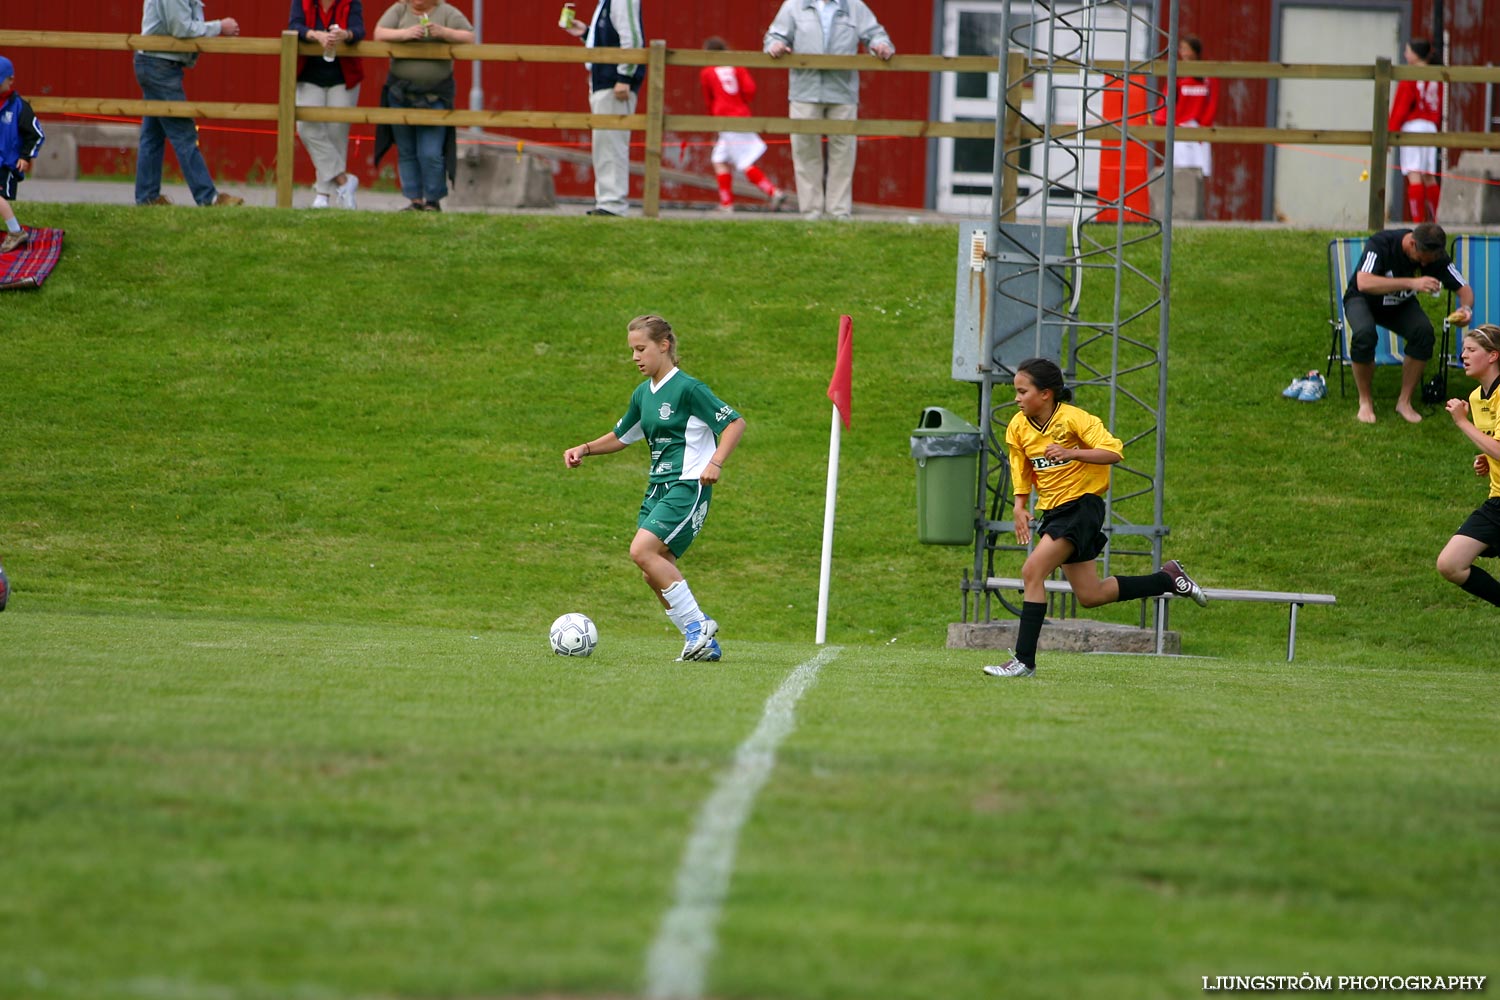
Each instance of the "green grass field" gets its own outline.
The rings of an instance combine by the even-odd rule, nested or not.
[[[1358,426],[1351,401],[1285,402],[1278,391],[1326,350],[1322,233],[1193,229],[1176,234],[1166,545],[1207,585],[1332,591],[1341,603],[1302,612],[1296,664],[1284,660],[1285,609],[1234,604],[1174,613],[1189,659],[1049,654],[1033,682],[985,679],[982,655],[943,648],[969,550],[918,545],[907,434],[927,404],[973,415],[974,388],[948,380],[956,233],[945,227],[627,221],[604,230],[590,219],[168,211],[32,205],[26,221],[68,229],[68,253],[42,292],[4,296],[0,554],[15,588],[0,642],[0,998],[467,998],[681,996],[744,998],[1190,997],[1215,975],[1491,975],[1500,915],[1500,705],[1484,642],[1494,612],[1437,578],[1435,552],[1484,494],[1466,444],[1440,412],[1414,428],[1394,418],[1395,372],[1378,372],[1382,423]],[[626,320],[648,310],[667,315],[683,336],[684,366],[745,413],[750,428],[684,571],[725,632],[722,664],[673,664],[679,643],[625,555],[646,462],[639,448],[564,471],[561,451],[610,427],[638,378],[623,343]],[[834,339],[841,312],[855,317],[854,428],[845,434],[829,642],[773,754],[747,752],[786,683],[811,663]],[[733,873],[688,919],[708,940],[698,987],[673,986],[650,962],[708,807],[746,766],[765,777],[729,845]],[[581,663],[547,653],[546,624],[563,610],[586,610],[601,626],[600,651]]]

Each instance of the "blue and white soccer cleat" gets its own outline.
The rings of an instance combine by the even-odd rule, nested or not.
[[[702,651],[698,657],[699,661],[713,662],[721,661],[723,653],[717,639],[711,639],[707,647]]]
[[[699,660],[703,651],[708,648],[718,630],[717,622],[713,619],[704,617],[701,621],[691,622],[686,626],[684,646],[679,661]]]
[[[1297,398],[1304,402],[1313,402],[1323,399],[1326,395],[1326,384],[1324,378],[1315,371],[1309,373]]]

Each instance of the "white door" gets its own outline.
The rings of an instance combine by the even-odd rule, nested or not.
[[[1139,7],[1131,24],[1125,5],[1095,1],[1053,5],[1051,10],[1026,0],[1010,3],[1011,49],[1037,59],[1051,49],[1070,59],[1119,60],[1125,58],[1128,39],[1133,58],[1141,59],[1152,41],[1144,6]],[[973,217],[989,214],[993,174],[993,143],[980,139],[939,139],[938,147],[936,209]],[[1041,217],[1041,173],[1051,178],[1049,195],[1067,200],[1069,190],[1080,189],[1092,196],[1097,186],[1098,154],[1092,147],[1078,155],[1032,146],[1022,151],[1022,175],[1018,183],[1019,215]],[[943,54],[999,58],[1002,0],[946,0],[943,6]],[[945,121],[995,121],[998,73],[945,73],[940,74],[939,118]],[[1021,108],[1026,119],[1040,124],[1048,115],[1055,126],[1068,127],[1080,118],[1078,77],[1058,75],[1055,94],[1050,94],[1046,77],[1032,77]],[[1067,25],[1092,27],[1088,38]],[[1090,86],[1097,89],[1099,81],[1090,77]]]
[[[1301,147],[1280,145],[1274,151],[1273,218],[1298,225],[1365,230],[1368,215],[1369,181],[1360,179],[1368,164],[1369,149],[1362,147],[1338,146]],[[1355,64],[1372,65],[1378,56],[1398,59],[1402,50],[1399,11],[1287,6],[1281,11],[1281,61],[1292,63]],[[1283,80],[1279,86],[1275,121],[1279,128],[1355,130],[1369,130],[1372,123],[1373,82],[1342,80]]]

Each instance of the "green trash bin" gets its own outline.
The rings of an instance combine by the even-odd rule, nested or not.
[[[911,432],[911,453],[917,464],[917,512],[919,541],[925,544],[970,545],[974,540],[978,456],[982,446],[982,435],[979,428],[944,408],[928,407],[922,412],[918,427]]]

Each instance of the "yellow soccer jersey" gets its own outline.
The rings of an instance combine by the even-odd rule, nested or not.
[[[1493,392],[1486,399],[1483,386],[1474,388],[1469,398],[1471,419],[1474,425],[1479,431],[1493,439],[1497,437],[1497,423],[1500,423],[1500,391]],[[1500,462],[1489,458],[1490,497],[1500,496]]]
[[[1098,418],[1074,405],[1064,403],[1058,405],[1048,421],[1039,428],[1023,413],[1017,412],[1010,421],[1006,433],[1006,449],[1009,456],[1015,495],[1025,497],[1034,486],[1038,494],[1038,510],[1048,510],[1087,494],[1103,494],[1109,486],[1110,466],[1074,461],[1053,462],[1043,455],[1047,446],[1054,442],[1068,449],[1103,448],[1122,455],[1122,443],[1109,432]]]

